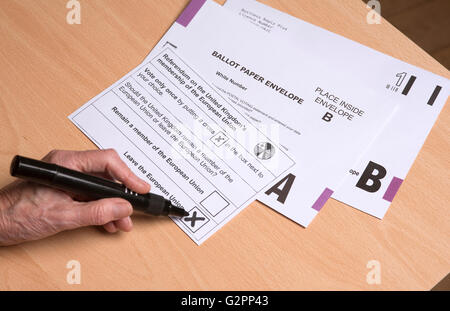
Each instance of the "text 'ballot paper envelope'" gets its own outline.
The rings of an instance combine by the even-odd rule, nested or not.
[[[135,173],[152,185],[152,192],[163,195],[175,205],[183,208],[191,214],[181,219],[174,218],[175,223],[199,245],[242,209],[255,200],[255,195],[293,166],[295,162],[268,137],[251,124],[198,74],[196,70],[169,48],[165,48],[80,108],[69,117],[87,136],[101,148],[114,148]]]
[[[358,155],[368,146],[395,110],[395,104],[374,95],[376,91],[364,76],[350,83],[342,77],[347,64],[334,64],[332,60],[324,60],[313,51],[308,51],[287,40],[281,40],[264,32],[212,1],[193,0],[149,55],[150,60],[167,46],[171,46],[223,94],[232,100],[252,121],[263,132],[276,133],[281,143],[296,159],[296,169],[278,179],[259,194],[258,199],[303,226],[307,226],[318,212],[342,180],[343,172],[358,159]],[[390,73],[377,73],[388,78]]]
[[[379,218],[383,217],[424,142],[439,114],[448,98],[449,90],[449,80],[408,64],[347,39],[252,0],[228,0],[224,6],[243,19],[258,26],[261,32],[265,33],[269,40],[276,38],[288,41],[302,49],[303,54],[320,59],[329,66],[330,74],[338,75],[349,85],[355,86],[352,92],[367,92],[367,96],[376,102],[384,101],[385,95],[393,103],[398,104],[399,109],[382,130],[380,134],[363,154],[359,161],[348,166],[342,172],[342,176],[346,176],[342,184],[331,196],[336,199]],[[367,84],[369,90],[356,87],[361,80]],[[248,113],[256,119],[259,112],[254,110]],[[281,143],[290,145],[295,143],[281,139]]]

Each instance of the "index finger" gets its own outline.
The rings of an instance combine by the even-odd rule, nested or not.
[[[122,160],[114,149],[108,149],[104,150],[95,150],[76,152],[74,155],[75,159],[74,164],[82,171],[88,173],[106,173],[122,183],[129,189],[138,193],[148,193],[150,190],[150,185],[146,182],[135,175],[127,165]]]

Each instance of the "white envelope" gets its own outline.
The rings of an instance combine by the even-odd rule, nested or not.
[[[350,83],[342,78],[346,71],[357,73],[362,69],[356,64],[319,57],[317,52],[304,49],[291,41],[283,40],[265,33],[211,1],[193,0],[149,55],[150,60],[165,47],[170,46],[218,89],[244,111],[258,127],[274,140],[278,138],[281,143],[296,159],[296,169],[276,182],[259,195],[258,199],[303,226],[308,225],[342,180],[344,170],[354,163],[363,149],[368,146],[395,110],[395,104],[378,95],[380,87],[371,85],[372,76],[361,76]],[[390,79],[392,73],[373,67],[374,74],[386,80]]]
[[[448,98],[449,90],[449,80],[391,57],[355,42],[252,0],[229,0],[223,6],[253,25],[267,36],[267,40],[279,39],[289,43],[301,50],[303,55],[309,55],[315,59],[320,59],[330,67],[331,75],[338,76],[347,83],[354,86],[353,93],[367,92],[367,98],[376,102],[383,102],[388,98],[392,104],[399,104],[399,110],[366,151],[358,162],[350,164],[341,171],[342,177],[346,177],[340,187],[332,194],[333,198],[379,218],[383,217],[414,161],[434,123]],[[364,81],[367,88],[359,88],[360,81]],[[283,141],[281,143],[290,146],[296,143]]]

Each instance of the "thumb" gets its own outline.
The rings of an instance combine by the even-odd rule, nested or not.
[[[126,217],[131,215],[133,211],[131,204],[127,201],[123,199],[117,198],[107,198],[109,199],[104,199],[82,203],[79,209],[79,222],[81,226],[100,225],[104,225],[112,221],[118,220]]]

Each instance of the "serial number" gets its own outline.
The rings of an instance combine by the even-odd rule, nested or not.
[[[250,306],[252,305],[265,306],[269,304],[269,301],[268,296],[227,296],[225,300],[226,305],[233,306]]]

